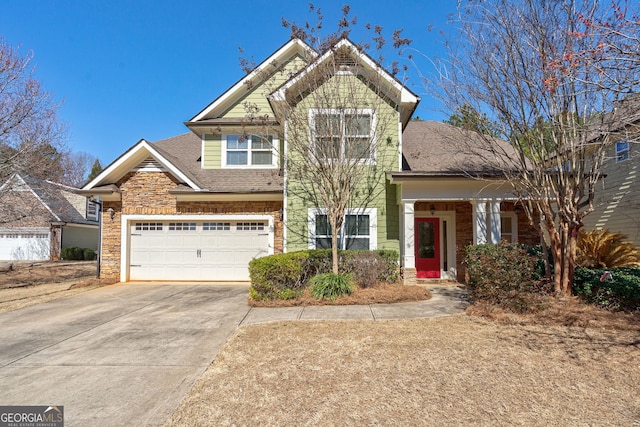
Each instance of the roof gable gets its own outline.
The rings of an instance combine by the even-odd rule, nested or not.
[[[87,220],[85,216],[86,204],[86,198],[78,193],[78,189],[46,180],[39,179],[26,175],[14,174],[1,188],[5,190],[9,189],[9,193],[22,192],[29,193],[34,201],[26,203],[36,203],[42,206],[42,212],[47,212],[51,217],[45,220],[81,224],[96,224],[95,221]],[[36,206],[31,205],[32,212],[38,212]],[[9,203],[12,199],[3,200],[4,203]],[[20,196],[21,201],[25,201],[26,197]]]
[[[314,61],[274,91],[269,97],[273,102],[281,102],[287,100],[287,92],[294,88],[298,84],[305,81],[305,78],[313,74],[314,71],[320,67],[334,56],[337,56],[336,61],[344,62],[347,67],[349,66],[349,57],[356,59],[358,64],[367,70],[375,73],[381,78],[376,80],[376,84],[380,85],[384,92],[392,99],[402,106],[402,118],[403,125],[406,125],[420,100],[420,98],[412,92],[361,49],[344,37],[332,47],[319,56],[314,59]]]
[[[140,168],[140,164],[147,164],[151,160],[158,169],[164,169],[178,180],[194,190],[201,190],[200,186],[196,183],[195,179],[187,172],[178,167],[170,158],[170,156],[160,150],[142,138],[140,141],[108,166],[96,177],[84,186],[82,190],[85,191],[113,184],[133,169]]]
[[[283,64],[297,56],[302,57],[314,57],[318,54],[311,47],[299,39],[292,39],[284,45],[260,64],[250,73],[245,76],[186,123],[188,125],[197,123],[207,119],[222,117],[226,111],[238,102],[256,87],[265,81],[272,73],[264,72],[275,64]]]

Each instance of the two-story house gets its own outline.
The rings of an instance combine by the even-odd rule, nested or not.
[[[103,222],[101,261],[101,276],[126,281],[149,280],[206,280],[237,281],[248,280],[248,262],[255,257],[310,248],[327,247],[331,241],[327,226],[326,209],[314,196],[321,181],[305,182],[303,166],[356,162],[355,175],[378,171],[357,187],[370,197],[353,197],[344,210],[345,220],[338,241],[342,248],[398,250],[407,283],[417,278],[463,278],[461,251],[467,244],[502,240],[538,242],[540,237],[517,207],[510,187],[487,162],[466,153],[456,141],[470,141],[479,136],[441,123],[410,120],[420,99],[346,38],[325,52],[317,52],[300,40],[292,39],[186,123],[188,133],[152,143],[142,140],[125,152],[82,189],[84,194],[102,198]]]

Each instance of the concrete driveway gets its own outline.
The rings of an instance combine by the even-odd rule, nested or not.
[[[160,425],[165,422],[249,311],[246,301],[248,285],[130,283],[110,286],[0,315],[0,405],[64,405],[65,426],[87,426]]]

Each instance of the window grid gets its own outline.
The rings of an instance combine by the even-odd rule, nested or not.
[[[172,222],[170,223],[169,224],[169,231],[195,231],[196,229],[196,223],[194,222]]]
[[[163,229],[163,223],[149,222],[138,222],[140,223],[136,223],[135,227],[136,231],[162,231]]]
[[[226,164],[229,166],[240,166],[244,165],[251,166],[273,166],[273,135],[226,135]]]
[[[203,224],[203,231],[229,231],[230,229],[230,223],[228,222],[206,222],[204,223]]]
[[[371,248],[370,241],[370,216],[367,214],[346,214],[343,226],[339,233],[338,240],[339,249],[367,250]],[[332,242],[332,235],[330,225],[327,214],[315,214],[315,244],[317,249],[331,248]]]
[[[313,153],[316,160],[345,160],[368,161],[374,160],[371,143],[373,116],[369,111],[346,110],[340,111],[318,111],[313,114],[314,146]]]
[[[236,227],[237,231],[260,231],[264,230],[265,226],[264,223],[254,222],[238,222]]]

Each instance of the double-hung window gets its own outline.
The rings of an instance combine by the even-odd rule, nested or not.
[[[274,137],[271,135],[249,135],[231,134],[223,137],[223,146],[224,164],[229,167],[245,166],[264,167],[270,167],[275,166],[274,143]]]
[[[366,250],[372,250],[377,248],[376,221],[377,210],[373,208],[367,209],[348,209],[345,213],[343,224],[339,232],[338,241],[339,249]],[[330,223],[325,209],[309,209],[309,249],[331,248],[332,242],[332,233]]]
[[[375,161],[374,136],[375,122],[373,110],[369,109],[322,109],[310,111],[310,120],[312,132],[311,141],[312,150],[310,154],[315,162],[350,161],[369,163]]]
[[[620,141],[616,142],[616,162],[621,162],[625,161],[629,159],[629,142],[625,140],[626,141]]]

